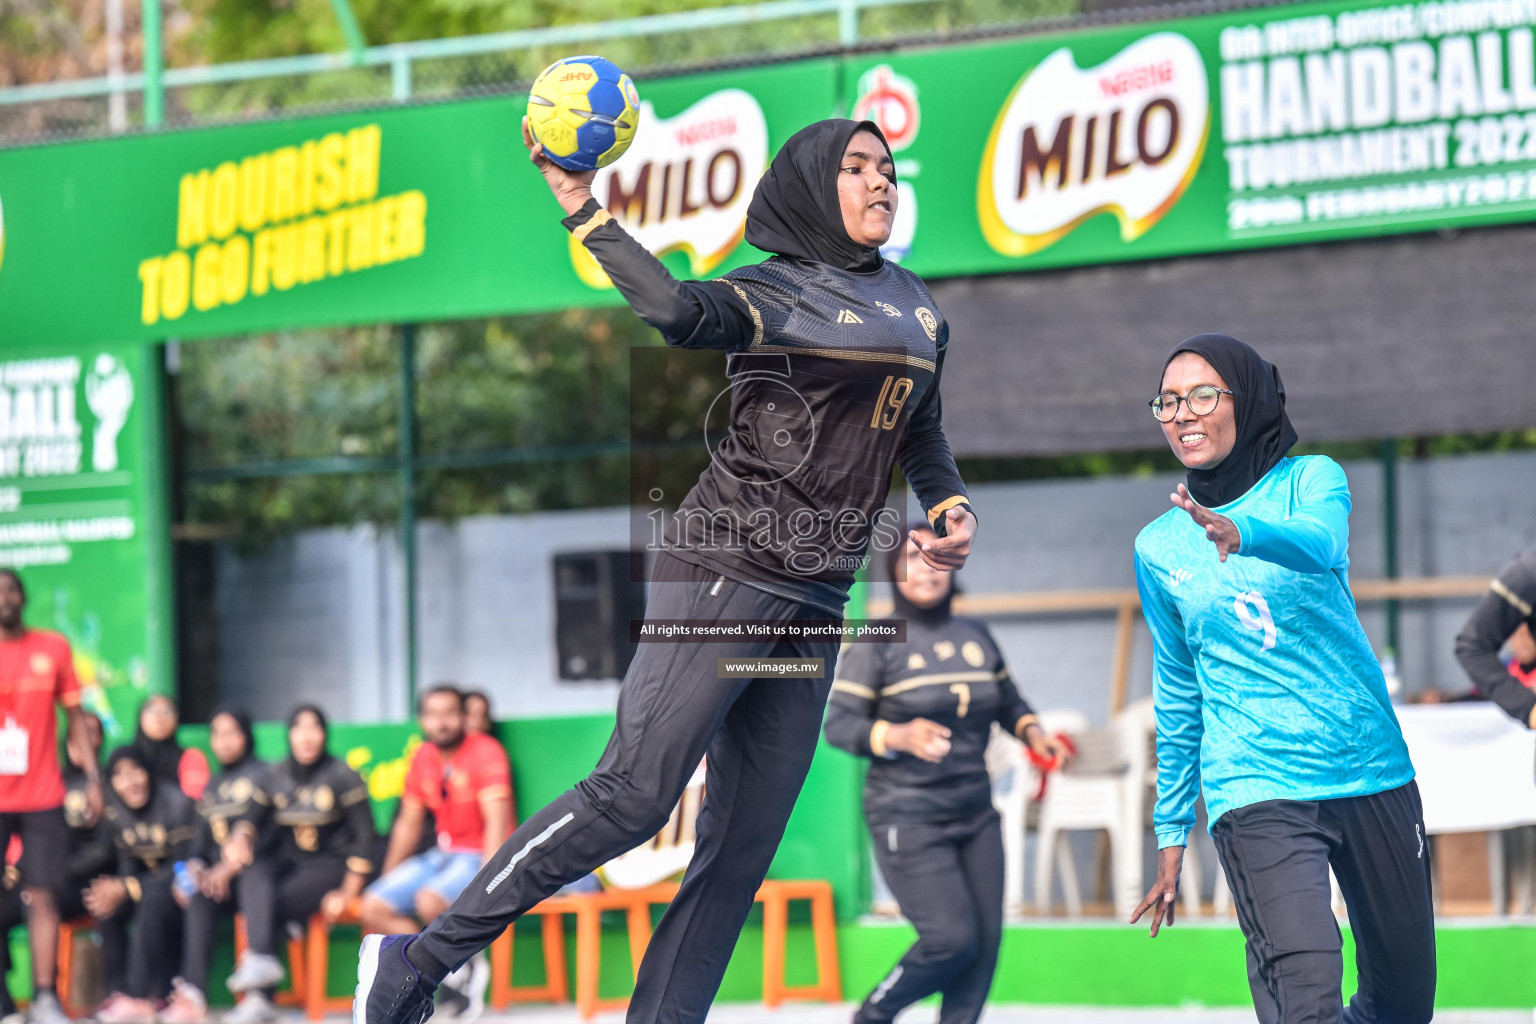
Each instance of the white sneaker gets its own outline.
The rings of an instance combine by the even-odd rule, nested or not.
[[[232,993],[250,992],[276,986],[285,978],[285,971],[281,963],[276,957],[247,950],[241,958],[236,970],[228,979],[226,985]]]
[[[457,1007],[453,1019],[459,1024],[469,1024],[479,1018],[484,1011],[487,991],[490,978],[490,967],[486,955],[482,952],[473,956],[445,979],[443,986],[463,996],[468,1004]]]
[[[279,1015],[276,1007],[259,990],[247,993],[233,1009],[223,1014],[222,1018],[223,1024],[270,1024],[278,1019]]]
[[[58,997],[52,993],[44,993],[36,997],[29,1008],[26,1017],[29,1024],[72,1024],[71,1019],[64,1011]]]

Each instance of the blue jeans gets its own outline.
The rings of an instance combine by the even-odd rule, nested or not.
[[[409,915],[414,913],[416,895],[422,890],[428,890],[440,896],[448,903],[452,903],[475,877],[481,866],[481,855],[477,852],[453,852],[433,849],[409,858],[378,879],[367,888],[365,895],[377,898],[391,906],[398,914]]]

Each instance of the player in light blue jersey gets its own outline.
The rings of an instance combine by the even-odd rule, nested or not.
[[[1160,850],[1158,878],[1131,920],[1151,909],[1151,934],[1173,919],[1183,855],[1202,784],[1218,852],[1245,935],[1251,992],[1262,1024],[1329,1022],[1411,1024],[1431,1020],[1435,983],[1435,945],[1428,850],[1414,773],[1378,664],[1358,619],[1348,583],[1348,483],[1340,466],[1323,456],[1287,458],[1297,436],[1288,419],[1280,374],[1247,345],[1223,335],[1199,335],[1180,344],[1169,357],[1152,409],[1188,476],[1171,497],[1175,506],[1141,531],[1134,548],[1138,586],[1153,639],[1159,794],[1153,820]],[[1357,949],[1359,990],[1343,1007],[1341,936],[1330,907],[1330,864],[1344,896]]]

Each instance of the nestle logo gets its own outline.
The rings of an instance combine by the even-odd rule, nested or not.
[[[1119,96],[1135,91],[1169,83],[1174,80],[1174,69],[1172,61],[1165,61],[1129,69],[1099,78],[1100,87],[1104,95],[1112,97]]]

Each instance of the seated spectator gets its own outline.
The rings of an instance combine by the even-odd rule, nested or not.
[[[209,743],[220,770],[209,781],[196,805],[201,824],[195,858],[187,863],[187,876],[195,889],[176,889],[177,900],[185,909],[185,937],[180,976],[174,979],[171,1000],[160,1016],[161,1024],[188,1024],[207,1018],[207,980],[219,917],[232,917],[236,909],[234,882],[259,854],[268,850],[272,837],[269,767],[254,757],[254,736],[247,712],[222,706],[210,718]],[[229,983],[232,990],[241,991],[255,959],[248,951]],[[260,1009],[248,1001],[223,1018],[230,1024],[240,1024]],[[263,974],[257,983],[269,983]]]
[[[179,723],[179,715],[175,703],[168,696],[157,694],[147,698],[140,707],[134,744],[140,751],[156,780],[174,783],[192,800],[199,799],[210,775],[210,767],[204,754],[198,749],[184,749],[177,740],[176,733]]]
[[[162,966],[174,961],[182,931],[182,913],[173,894],[176,863],[190,858],[196,834],[196,813],[190,800],[172,783],[156,782],[144,754],[133,744],[114,751],[107,766],[112,795],[103,818],[118,850],[116,873],[95,878],[82,896],[86,907],[99,922],[109,995],[95,1017],[99,1024],[146,1024],[155,1018],[155,1000],[165,995]]]
[[[237,1024],[276,1019],[270,990],[284,976],[276,956],[282,928],[302,927],[317,912],[334,923],[361,892],[373,866],[368,857],[376,834],[366,784],[356,771],[327,752],[328,726],[324,713],[313,705],[302,705],[288,719],[288,758],[270,768],[272,819],[278,836],[274,846],[258,852],[254,862],[241,873],[239,899],[247,924],[249,954],[229,983],[230,989],[245,992]]]
[[[418,720],[424,739],[408,769],[400,814],[392,831],[383,876],[366,890],[361,914],[365,929],[389,934],[415,933],[452,903],[511,833],[514,819],[509,761],[500,744],[488,736],[465,731],[464,698],[455,687],[440,684],[425,692],[418,702]],[[464,1022],[481,1011],[490,968],[481,952],[444,981],[446,1009]],[[420,839],[425,810],[433,813],[437,822],[438,847],[425,853],[412,854]]]
[[[465,713],[465,732],[473,734],[491,735],[494,739],[494,725],[491,702],[487,694],[477,689],[464,692],[463,698]]]

